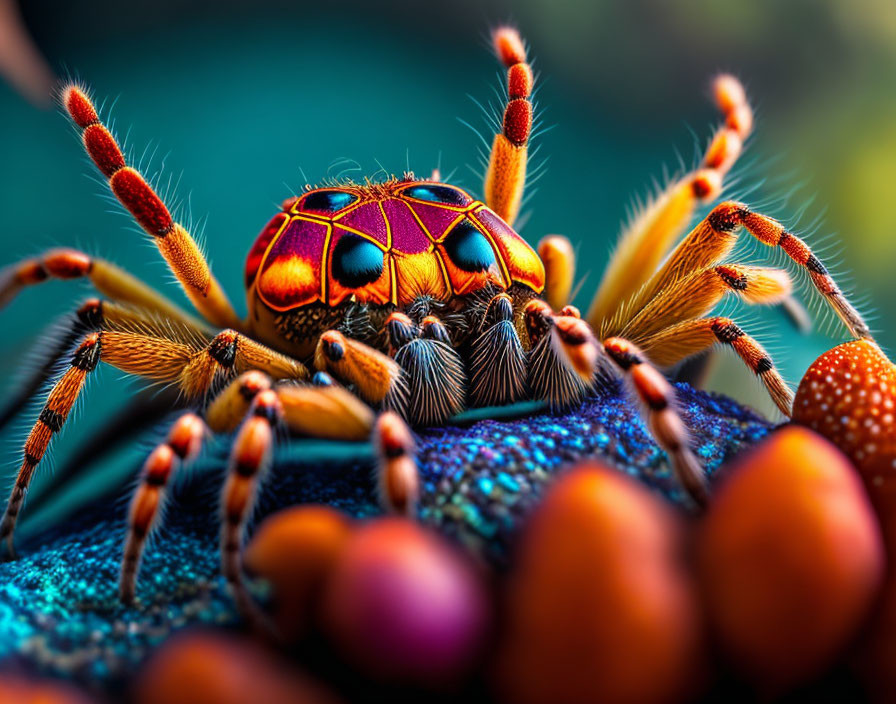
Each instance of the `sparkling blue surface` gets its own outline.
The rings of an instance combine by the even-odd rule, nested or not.
[[[126,503],[87,507],[74,519],[23,546],[18,560],[0,565],[0,655],[39,671],[67,675],[106,689],[129,672],[172,631],[196,623],[237,624],[237,618],[218,571],[217,496],[224,456],[219,452],[204,458],[190,480],[178,485],[168,505],[164,526],[146,553],[138,589],[138,606],[127,609],[118,603],[116,590]],[[649,438],[633,404],[613,387],[564,416],[537,414],[511,420],[490,420],[426,430],[418,437],[418,462],[422,478],[420,519],[498,565],[505,561],[514,533],[548,481],[561,468],[579,459],[601,455],[678,504],[687,504],[665,463],[665,456]],[[260,494],[258,517],[295,502],[325,502],[358,516],[378,514],[370,448],[365,445],[330,445],[297,439],[281,445]],[[770,431],[770,423],[730,400],[679,386],[680,410],[693,431],[695,446],[711,475],[732,456]]]

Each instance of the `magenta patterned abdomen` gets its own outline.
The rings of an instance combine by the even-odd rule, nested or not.
[[[393,181],[383,184],[316,189],[286,203],[257,238],[246,263],[246,283],[271,310],[283,311],[316,302],[337,305],[350,297],[363,303],[400,305],[425,295],[445,300],[453,296],[469,294],[489,285],[505,290],[517,282],[540,293],[544,285],[544,266],[532,248],[495,213],[456,187],[429,181]]]

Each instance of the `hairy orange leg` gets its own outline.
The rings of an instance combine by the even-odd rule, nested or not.
[[[87,375],[94,370],[100,359],[100,333],[92,333],[85,338],[74,354],[69,368],[52,389],[38,419],[25,442],[22,463],[11,492],[3,518],[0,522],[0,540],[6,539],[10,556],[14,555],[13,532],[29,485],[36,467],[44,455],[54,434],[61,430],[86,380]]]
[[[72,84],[63,90],[62,102],[70,117],[82,132],[82,138],[86,151],[102,174],[107,178],[112,192],[147,233],[152,236],[158,248],[195,307],[209,322],[218,327],[240,328],[241,323],[222,288],[212,274],[207,263],[194,239],[182,225],[176,222],[167,207],[139,172],[127,164],[119,146],[109,130],[100,120],[94,106],[84,91]]]
[[[711,317],[686,321],[666,328],[651,336],[642,343],[642,348],[654,363],[661,367],[667,367],[719,344],[730,347],[751,371],[761,380],[778,409],[786,417],[791,417],[794,394],[775,367],[771,357],[757,341],[747,334],[730,318],[720,317]]]
[[[647,295],[675,286],[700,267],[710,265],[722,259],[734,246],[741,226],[752,236],[767,246],[780,248],[793,261],[805,271],[813,285],[846,326],[850,333],[857,339],[871,339],[871,333],[860,313],[850,304],[824,265],[801,238],[790,232],[778,221],[750,210],[746,205],[731,200],[718,204],[703,221],[685,238],[666,263],[647,285]]]
[[[185,395],[191,398],[201,397],[211,389],[216,379],[256,368],[276,379],[301,379],[307,377],[307,369],[300,363],[265,347],[231,330],[224,330],[209,341],[189,336],[179,339],[163,337],[170,325],[148,318],[141,318],[132,311],[126,311],[132,318],[127,322],[109,315],[103,303],[104,329],[87,335],[74,353],[70,366],[52,389],[45,405],[25,444],[23,460],[0,525],[0,540],[7,539],[11,552],[14,527],[35,469],[48,448],[52,436],[61,430],[90,373],[102,361],[125,372],[157,381],[176,384]]]
[[[165,441],[156,447],[144,463],[141,479],[132,499],[129,515],[128,533],[126,538],[119,580],[119,597],[122,602],[131,603],[134,599],[139,568],[145,545],[156,523],[169,480],[180,464],[188,462],[198,454],[207,429],[202,420],[191,411],[180,417],[172,426]]]
[[[271,633],[272,629],[249,595],[242,578],[241,554],[245,524],[255,503],[258,481],[269,464],[274,441],[274,428],[282,417],[282,408],[275,392],[269,389],[260,392],[255,398],[247,418],[240,428],[234,441],[229,463],[228,474],[222,493],[221,560],[222,572],[231,588],[237,607],[250,624]]]
[[[714,308],[726,294],[732,293],[749,304],[767,304],[778,303],[788,296],[793,288],[788,272],[777,269],[730,264],[711,267],[696,271],[662,290],[622,328],[620,335],[638,344],[648,336],[679,322],[704,315]]]
[[[405,384],[400,366],[392,359],[376,350],[335,330],[328,330],[321,335],[315,353],[315,366],[318,370],[332,373],[336,378],[355,386],[360,397],[371,403],[391,402],[391,407],[403,407],[403,400],[406,394]]]
[[[685,425],[675,408],[675,390],[658,370],[647,362],[641,350],[626,340],[619,338],[610,338],[603,341],[603,348],[609,358],[630,382],[643,406],[648,427],[659,445],[668,455],[678,479],[695,502],[702,507],[708,502],[708,485],[703,469],[690,448],[690,437]]]
[[[634,296],[653,273],[669,249],[691,220],[698,204],[716,199],[721,190],[723,179],[742,151],[743,142],[752,130],[752,113],[743,88],[737,79],[726,74],[716,78],[713,86],[716,103],[723,115],[723,124],[716,132],[698,168],[673,183],[652,201],[622,235],[585,318],[598,331],[603,331],[605,321],[612,319],[621,306]]]
[[[112,300],[126,303],[202,329],[203,324],[188,315],[167,298],[134,276],[117,266],[104,260],[91,257],[86,253],[73,249],[61,248],[48,251],[37,257],[25,260],[6,269],[0,277],[0,307],[7,305],[23,288],[53,279],[67,280],[87,277],[99,293]]]
[[[534,80],[531,67],[527,61],[525,46],[517,31],[509,27],[500,27],[494,31],[492,37],[496,55],[507,69],[508,100],[503,114],[502,131],[494,136],[486,174],[484,188],[486,204],[507,222],[512,225],[519,211],[525,185],[529,139],[531,134],[533,109],[531,99]]]

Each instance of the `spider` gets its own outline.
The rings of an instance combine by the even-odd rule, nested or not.
[[[607,372],[628,380],[649,427],[687,491],[700,505],[708,499],[705,475],[689,444],[689,434],[676,409],[674,389],[660,371],[716,345],[728,345],[763,383],[782,414],[790,416],[793,396],[764,349],[732,320],[711,313],[728,292],[752,304],[784,303],[791,294],[791,278],[784,270],[726,262],[741,229],[769,247],[779,247],[801,268],[856,339],[871,339],[868,327],[806,244],[779,223],[736,202],[721,202],[682,239],[698,205],[715,200],[752,127],[752,112],[741,84],[729,74],[716,77],[713,94],[723,117],[698,167],[670,184],[624,233],[585,316],[569,304],[575,265],[571,242],[562,236],[545,237],[534,251],[513,229],[524,191],[533,113],[533,75],[523,41],[512,27],[493,31],[493,46],[507,76],[503,123],[491,146],[482,202],[439,178],[417,179],[410,173],[378,183],[331,182],[288,199],[254,242],[244,270],[249,316],[240,320],[190,234],[136,169],[130,166],[84,89],[72,83],[61,92],[62,104],[81,134],[84,147],[114,194],[155,243],[202,319],[197,319],[130,274],[108,262],[71,249],[54,250],[11,267],[0,283],[0,303],[8,303],[23,287],[50,279],[88,278],[104,299],[91,299],[78,310],[78,319],[88,330],[73,349],[69,366],[54,385],[24,446],[23,459],[0,526],[12,555],[14,529],[31,479],[54,434],[59,433],[90,373],[102,362],[134,375],[176,386],[191,405],[147,459],[131,502],[119,587],[122,601],[133,601],[141,557],[173,473],[196,455],[208,433],[235,433],[221,503],[221,566],[241,609],[249,609],[240,571],[243,534],[279,423],[298,434],[346,440],[375,440],[382,500],[389,510],[412,512],[418,487],[410,426],[440,425],[466,407],[507,405],[525,399],[544,400],[554,411],[578,404]]]

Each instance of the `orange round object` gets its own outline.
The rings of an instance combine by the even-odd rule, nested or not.
[[[135,679],[132,700],[137,704],[243,704],[250,702],[269,704],[328,704],[338,700],[319,684],[297,673],[294,667],[290,668],[256,645],[219,632],[180,634],[162,645]]]
[[[346,545],[352,532],[352,523],[346,515],[326,506],[301,506],[283,510],[266,519],[257,530],[245,552],[244,563],[251,572],[267,579],[274,587],[274,608],[276,624],[281,635],[288,640],[296,640],[307,632],[323,584]]]
[[[62,683],[45,680],[31,680],[16,676],[4,675],[0,677],[0,702],[12,704],[90,704],[95,700]]]
[[[643,703],[679,701],[695,687],[703,658],[699,610],[691,579],[680,560],[682,526],[674,513],[642,487],[619,472],[596,464],[588,464],[559,479],[536,511],[522,539],[517,563],[510,577],[507,631],[501,640],[496,675],[498,689],[506,701],[530,704],[561,702]]]
[[[840,345],[821,355],[811,366],[801,381],[794,402],[794,421],[807,426],[828,438],[850,457],[861,472],[873,499],[896,507],[896,367],[872,341],[860,340]]]
[[[857,474],[845,456],[826,440],[808,429],[791,426],[777,431],[740,461],[719,488],[698,531],[699,572],[712,628],[733,666],[747,676],[761,689],[775,693],[816,676],[832,663],[857,632],[878,593],[884,568],[884,556],[879,525]]]

